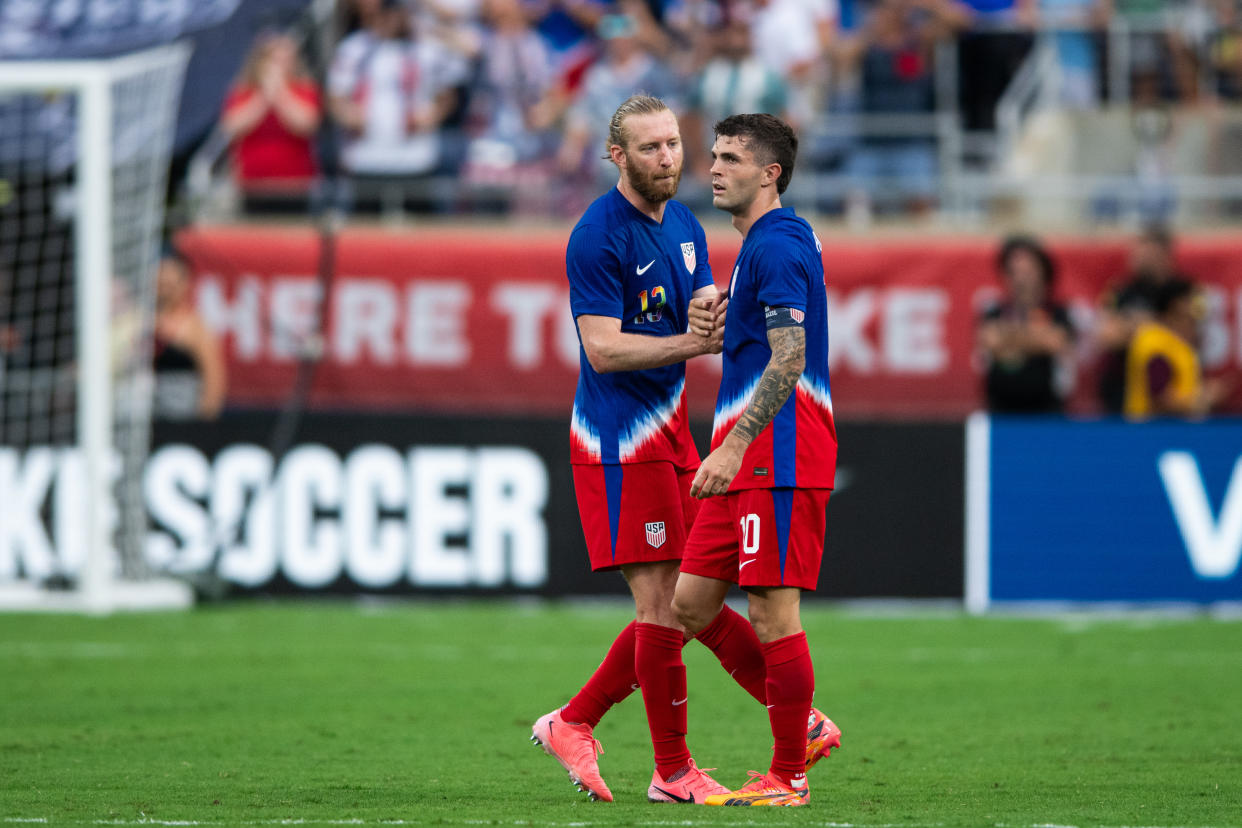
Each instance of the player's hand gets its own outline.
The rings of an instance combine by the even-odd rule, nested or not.
[[[714,307],[716,298],[694,298],[690,300],[688,311],[689,327],[690,332],[702,336],[708,337],[714,332],[717,326],[717,315]]]
[[[745,449],[739,451],[734,449],[731,441],[726,438],[726,442],[711,452],[698,469],[691,485],[690,492],[693,497],[702,499],[727,493],[730,485],[740,468]]]
[[[704,353],[713,354],[718,354],[723,351],[724,329],[723,325],[718,325],[704,341]]]

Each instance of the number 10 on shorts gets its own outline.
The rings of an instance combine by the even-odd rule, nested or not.
[[[757,513],[749,513],[741,517],[739,521],[741,532],[741,546],[743,554],[754,555],[760,550],[760,521]]]

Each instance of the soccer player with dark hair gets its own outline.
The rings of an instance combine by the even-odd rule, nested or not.
[[[732,583],[748,592],[750,619],[761,645],[765,668],[766,705],[775,742],[771,766],[737,791],[707,798],[707,805],[803,805],[809,801],[803,728],[813,711],[814,674],[808,645],[800,620],[800,593],[816,588],[823,550],[827,501],[834,483],[837,443],[829,388],[827,310],[821,245],[808,223],[780,204],[796,160],[797,138],[789,126],[771,115],[734,115],[716,124],[711,173],[714,205],[732,215],[732,223],[744,238],[730,282],[722,377],[716,409],[711,452],[696,472],[690,493],[704,501],[686,545],[673,603],[680,622],[693,634],[713,621]]]
[[[596,764],[600,748],[592,731],[608,709],[641,687],[657,765],[647,794],[651,801],[702,804],[708,795],[728,791],[695,765],[686,743],[687,684],[681,652],[686,636],[671,607],[682,551],[699,504],[688,492],[700,459],[689,430],[684,397],[685,359],[722,350],[722,321],[702,228],[685,206],[673,200],[682,171],[683,151],[676,117],[660,99],[638,94],[624,101],[611,119],[607,149],[620,174],[618,185],[590,206],[570,235],[566,259],[572,307],[580,338],[580,374],[571,425],[571,460],[580,515],[593,571],[621,570],[635,600],[636,620],[621,631],[596,672],[567,705],[538,719],[531,737],[566,768],[572,781],[596,799],[613,800]],[[763,703],[766,669],[758,641],[744,618],[725,606],[706,621],[698,636],[717,656],[735,680]],[[821,715],[802,741],[814,761],[839,744],[839,730]]]

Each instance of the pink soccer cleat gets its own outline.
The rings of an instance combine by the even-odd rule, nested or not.
[[[708,796],[729,792],[729,789],[717,782],[703,770],[698,768],[692,758],[688,764],[667,779],[662,778],[657,769],[653,774],[652,782],[648,790],[648,800],[652,802],[673,802],[689,804],[704,804]]]
[[[736,791],[709,796],[705,804],[711,806],[801,806],[809,803],[809,788],[804,775],[793,785],[788,785],[770,774],[763,774],[756,771],[750,771],[751,781]]]
[[[565,722],[561,714],[562,710],[558,709],[536,720],[532,728],[531,741],[542,747],[544,752],[556,759],[567,771],[570,779],[580,790],[586,792],[592,800],[613,801],[613,796],[599,773],[597,756],[603,753],[602,745],[593,736],[593,729],[585,724]]]
[[[811,708],[808,724],[806,751],[806,766],[808,770],[821,758],[830,757],[831,749],[840,747],[841,730],[819,710]]]

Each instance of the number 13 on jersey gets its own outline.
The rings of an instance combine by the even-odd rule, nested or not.
[[[661,284],[650,290],[650,305],[648,290],[639,293],[640,313],[634,319],[635,324],[640,324],[645,320],[652,323],[660,321],[662,317],[662,311],[667,302],[666,289]]]

